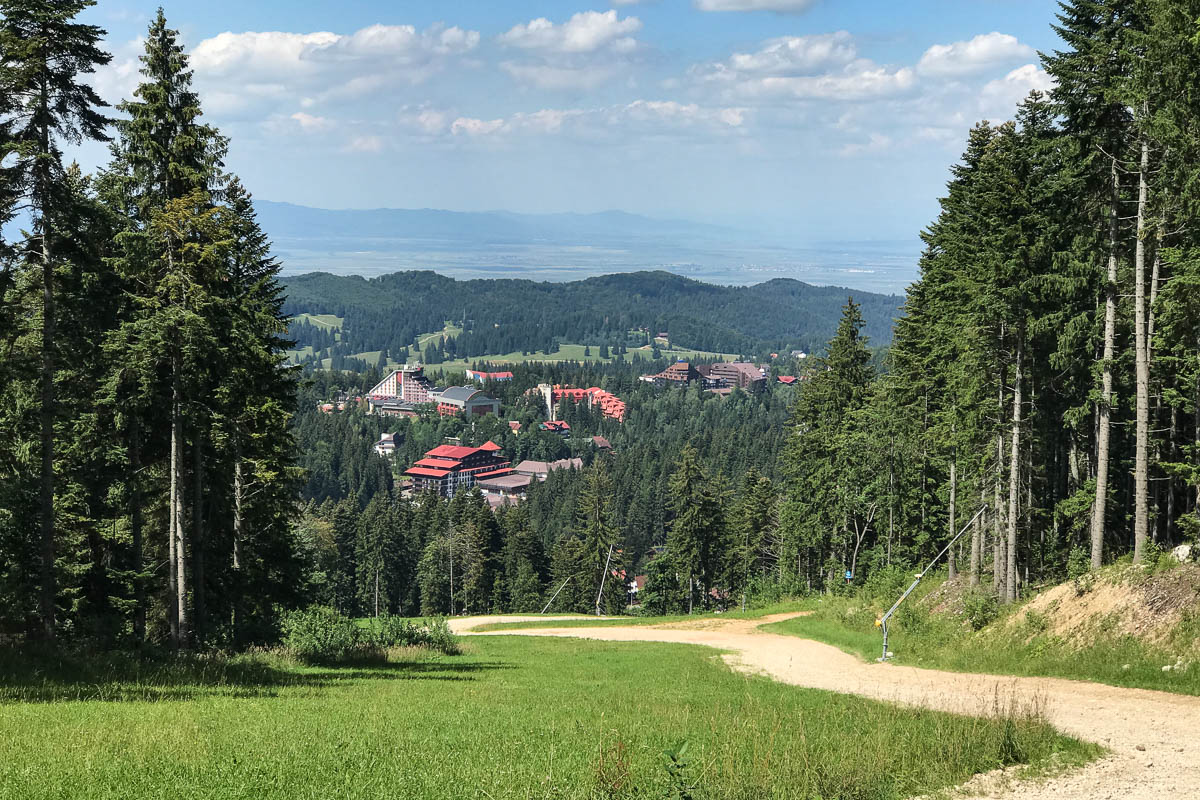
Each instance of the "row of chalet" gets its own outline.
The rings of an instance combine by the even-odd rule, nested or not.
[[[487,396],[473,386],[455,386],[443,389],[432,384],[424,374],[423,367],[418,363],[397,368],[368,392],[367,399],[370,413],[391,416],[416,416],[421,405],[434,404],[440,416],[450,415],[468,417],[489,414],[499,415],[500,401]]]
[[[765,369],[750,362],[719,362],[694,366],[688,361],[680,360],[659,373],[641,376],[639,380],[661,386],[685,386],[698,381],[704,389],[721,394],[727,394],[735,388],[750,392],[760,392],[765,390],[768,382]]]
[[[623,423],[626,413],[626,403],[612,393],[598,387],[581,388],[559,385],[540,384],[529,393],[537,392],[541,394],[546,405],[547,414],[552,421],[556,420],[558,404],[566,399],[576,404],[586,403],[589,408],[599,410],[604,416]]]
[[[514,466],[503,456],[500,446],[490,441],[479,447],[442,445],[431,450],[404,473],[412,482],[413,491],[434,492],[451,499],[459,492],[478,486],[492,505],[500,505],[524,496],[533,480],[544,481],[552,471],[559,469],[582,469],[584,463],[578,458],[549,462],[526,460]]]

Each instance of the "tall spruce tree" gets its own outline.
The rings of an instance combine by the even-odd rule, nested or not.
[[[56,236],[61,227],[57,217],[73,198],[63,188],[65,177],[61,144],[105,140],[107,119],[100,110],[106,105],[82,78],[112,58],[97,46],[104,33],[99,27],[75,22],[76,16],[95,3],[91,0],[4,0],[0,5],[0,93],[6,100],[5,138],[0,143],[0,162],[13,157],[12,168],[6,176],[27,200],[32,220],[32,240],[27,243],[26,258],[41,271],[39,402],[40,434],[39,526],[40,530],[40,610],[42,634],[49,640],[55,637],[57,592],[55,533],[55,474],[56,378],[57,374],[56,309],[57,273],[61,262]]]

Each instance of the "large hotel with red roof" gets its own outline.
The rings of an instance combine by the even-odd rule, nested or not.
[[[419,491],[433,491],[451,499],[458,491],[468,489],[478,481],[507,475],[512,472],[510,462],[503,457],[500,446],[490,441],[479,447],[442,445],[431,450],[404,474],[413,479],[413,489]]]

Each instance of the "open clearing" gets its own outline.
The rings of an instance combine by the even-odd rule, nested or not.
[[[861,698],[807,690],[728,670],[713,650],[669,643],[641,644],[500,636],[469,639],[461,657],[421,657],[376,667],[300,667],[274,658],[252,657],[240,672],[218,659],[198,659],[203,668],[180,672],[173,681],[146,669],[140,677],[96,665],[89,674],[12,670],[12,662],[0,663],[0,798],[222,798],[628,798],[685,796],[755,800],[827,798],[895,800],[959,784],[973,774],[1017,761],[1081,763],[1095,752],[1035,721],[984,719],[905,708]],[[989,707],[991,698],[981,698],[973,710]],[[678,753],[673,770],[664,750]]]
[[[699,624],[670,622],[660,625],[544,628],[527,631],[524,635],[574,637],[613,641],[667,642],[709,646],[728,652],[724,660],[738,670],[770,677],[784,683],[885,700],[905,705],[977,715],[981,702],[993,697],[1021,697],[1040,703],[1049,722],[1062,731],[1110,749],[1112,754],[1076,771],[1044,781],[975,780],[970,785],[972,796],[1031,799],[1084,800],[1200,797],[1200,756],[1176,744],[1192,740],[1200,728],[1200,698],[1052,678],[1012,677],[957,673],[864,662],[834,647],[809,640],[758,631],[757,626],[798,616],[795,612],[758,620],[701,620]],[[466,631],[485,619],[454,621],[457,630]]]

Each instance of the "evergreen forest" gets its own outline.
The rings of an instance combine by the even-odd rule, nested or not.
[[[351,617],[532,611],[625,612],[638,576],[637,610],[658,615],[727,608],[811,593],[848,591],[874,575],[922,567],[949,545],[948,571],[1003,602],[1123,558],[1142,564],[1200,533],[1200,16],[1194,0],[1066,0],[1055,23],[1063,49],[1041,55],[1055,88],[1030,94],[1006,121],[975,124],[923,239],[920,276],[903,299],[781,281],[730,289],[650,271],[555,285],[513,280],[460,282],[418,271],[367,279],[316,274],[286,280],[256,219],[250,191],[224,165],[229,141],[205,119],[181,39],[160,10],[146,31],[137,91],[113,106],[93,90],[90,75],[109,61],[99,28],[76,21],[90,0],[0,0],[0,416],[0,637],[110,648],[238,649],[277,641],[286,612],[319,604]],[[551,350],[565,340],[618,353],[666,331],[675,345],[751,356],[766,365],[767,389],[718,395],[696,385],[666,389],[637,379],[670,361],[512,363],[513,380],[481,387],[502,402],[502,415],[460,420],[424,407],[414,418],[370,416],[362,399],[385,374],[386,358],[348,370],[290,366],[287,352],[298,345],[419,360],[409,344],[450,320],[462,328],[435,351],[489,366],[488,355]],[[493,509],[477,490],[452,498],[405,492],[401,473],[433,446],[496,442],[509,461],[579,458],[583,468],[555,470],[520,503]],[[566,401],[554,413],[572,426],[568,437],[537,428],[549,415],[531,389],[542,383],[605,388],[628,404],[624,423]],[[87,175],[66,155],[83,141],[108,145],[107,165]],[[295,316],[328,313],[344,319],[340,340]],[[396,433],[396,453],[376,455],[380,434]],[[440,385],[464,384],[465,374],[447,369]]]

